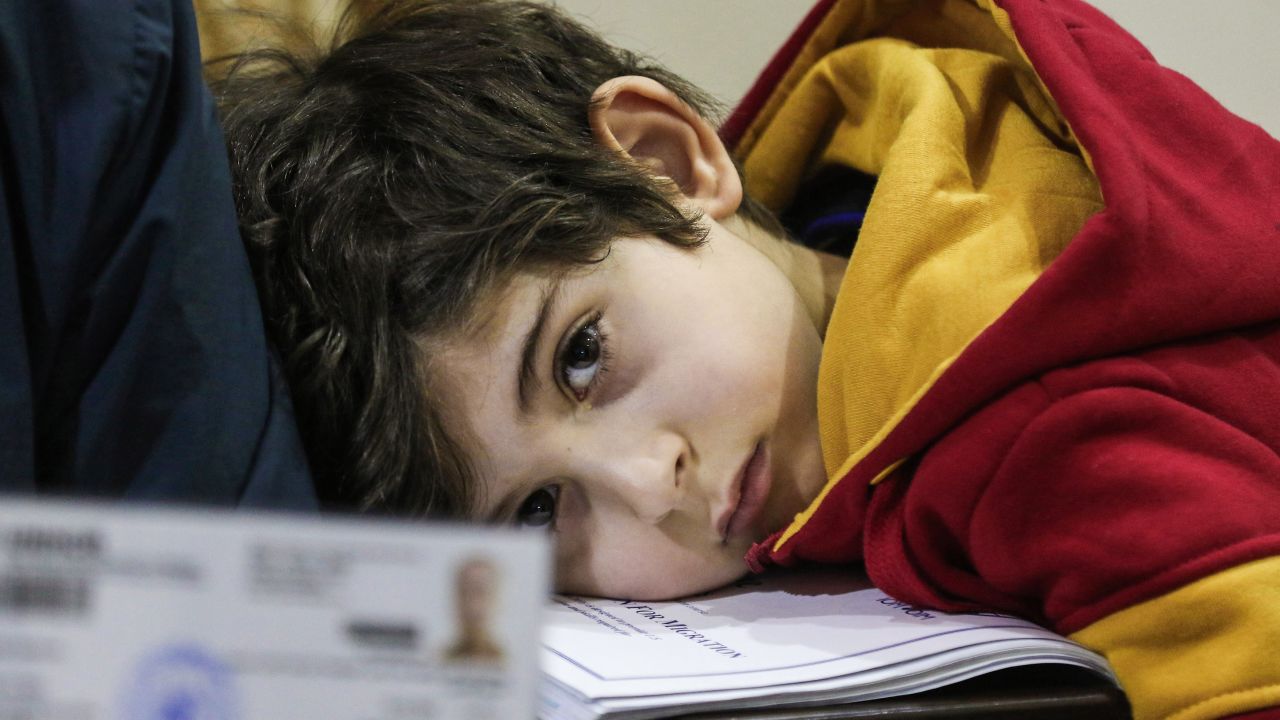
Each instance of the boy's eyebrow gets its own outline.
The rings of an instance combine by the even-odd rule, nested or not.
[[[536,365],[542,332],[548,318],[552,315],[560,293],[561,283],[557,281],[545,290],[539,304],[539,309],[533,323],[523,341],[517,386],[518,390],[518,405],[521,415],[528,415],[530,386],[536,387],[539,383],[536,373]]]

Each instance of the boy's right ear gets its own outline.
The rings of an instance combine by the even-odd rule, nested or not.
[[[742,198],[742,186],[736,167],[714,128],[701,116],[664,85],[650,78],[638,76],[623,76],[606,81],[594,92],[589,112],[589,121],[596,140],[606,147],[622,153],[660,178],[669,178],[692,204],[713,219],[722,219],[736,212]]]

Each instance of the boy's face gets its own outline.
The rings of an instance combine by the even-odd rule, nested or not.
[[[789,279],[773,261],[724,225],[710,219],[711,233],[706,246],[688,251],[655,239],[617,239],[606,260],[557,278],[524,275],[505,288],[478,329],[449,343],[433,360],[432,385],[446,389],[444,401],[482,480],[480,518],[550,528],[557,543],[557,588],[564,592],[645,599],[680,596],[723,585],[744,573],[743,555],[751,544],[787,524],[817,493],[825,480],[817,429],[816,382],[822,340]]]

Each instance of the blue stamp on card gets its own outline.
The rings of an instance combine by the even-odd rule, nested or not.
[[[238,720],[233,671],[230,667],[210,652],[193,643],[164,647],[145,656],[137,667],[122,702],[120,720]]]

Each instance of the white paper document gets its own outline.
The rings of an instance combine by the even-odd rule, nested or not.
[[[997,669],[1034,662],[1060,662],[1090,668],[1110,677],[1110,670],[1101,657],[1056,634],[1025,621],[997,614],[949,614],[916,608],[894,600],[846,570],[769,574],[742,582],[736,587],[683,601],[659,602],[560,597],[552,604],[544,637],[543,668],[550,680],[544,688],[540,713],[544,718],[653,717],[697,709],[865,700],[926,690]]]
[[[183,511],[7,501],[0,507],[0,720],[391,720],[443,718],[528,718],[537,694],[537,632],[548,588],[550,554],[542,534],[457,526],[206,511]]]

